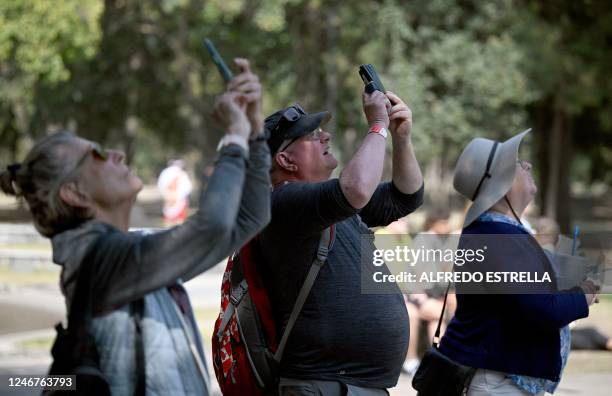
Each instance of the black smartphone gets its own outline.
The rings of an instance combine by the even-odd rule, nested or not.
[[[233,78],[233,74],[219,53],[216,49],[212,41],[207,38],[204,40],[204,44],[212,58],[217,67],[225,82],[229,82]]]
[[[359,74],[363,81],[366,87],[366,92],[370,93],[376,90],[385,93],[386,91],[375,69],[374,65],[370,64],[364,64],[359,66]]]

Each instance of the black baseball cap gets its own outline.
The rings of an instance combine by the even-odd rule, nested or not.
[[[292,139],[295,140],[310,133],[331,119],[331,114],[327,111],[308,114],[299,104],[295,104],[284,109],[278,111],[267,117],[265,120],[264,128],[269,137],[267,141],[271,154],[274,155],[278,150],[284,141]]]

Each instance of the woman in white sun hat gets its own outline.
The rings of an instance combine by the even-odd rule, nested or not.
[[[463,225],[460,247],[468,245],[475,235],[480,245],[488,246],[483,263],[474,263],[473,271],[528,271],[541,274],[547,271],[552,278],[550,282],[529,284],[523,293],[503,291],[499,285],[494,293],[484,285],[479,294],[460,293],[462,285],[458,285],[456,312],[441,341],[440,352],[457,362],[477,369],[469,387],[467,395],[522,395],[552,393],[557,386],[569,352],[570,337],[567,325],[574,320],[588,316],[589,306],[595,299],[596,287],[588,280],[579,287],[568,291],[558,292],[551,266],[535,240],[521,223],[521,215],[538,191],[531,174],[532,164],[518,158],[518,150],[521,140],[531,130],[527,130],[503,142],[480,138],[473,139],[464,150],[455,166],[454,187],[461,194],[472,201]],[[470,265],[455,267],[456,271],[469,271]]]

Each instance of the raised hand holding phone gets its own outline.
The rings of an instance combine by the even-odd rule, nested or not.
[[[210,39],[206,38],[203,42],[222,76],[228,85],[228,92],[233,92],[237,94],[232,96],[239,108],[245,111],[251,125],[250,132],[250,137],[255,138],[263,133],[263,124],[264,120],[262,112],[262,92],[258,76],[250,72],[250,66],[248,60],[241,58],[234,59],[234,63],[238,66],[240,73],[234,76]]]
[[[359,74],[363,81],[365,86],[365,90],[367,93],[371,93],[376,90],[380,91],[384,94],[386,91],[376,71],[375,67],[371,64],[362,64],[359,68]]]
[[[412,127],[412,110],[403,102],[401,98],[391,91],[387,91],[386,95],[392,106],[389,111],[389,129],[393,138],[406,138],[410,136]]]
[[[239,93],[231,91],[228,91],[216,98],[213,110],[213,118],[225,132],[228,135],[236,135],[246,141],[251,133],[251,127],[243,105],[240,106]]]
[[[212,59],[226,83],[230,81],[233,77],[233,74],[229,68],[226,64],[214,45],[209,38],[204,39],[204,44],[212,58]]]
[[[241,71],[228,83],[228,90],[240,94],[239,99],[246,107],[246,113],[251,125],[251,139],[259,136],[263,131],[264,118],[262,111],[262,87],[257,75],[253,74],[250,69],[250,65],[247,59],[241,58],[237,58],[233,61]]]

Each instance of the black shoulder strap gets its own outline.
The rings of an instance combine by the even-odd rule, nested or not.
[[[273,359],[279,363],[282,358],[287,341],[290,334],[319,273],[320,270],[325,263],[329,252],[333,245],[335,234],[335,225],[331,226],[322,231],[321,238],[318,246],[317,253],[299,293],[276,351]]]
[[[320,269],[326,261],[329,252],[333,246],[335,234],[335,224],[322,231],[316,255],[310,268],[306,278],[301,288],[280,341],[276,352],[273,357],[277,362],[281,359],[289,336],[317,277]],[[231,317],[236,309],[240,304],[248,290],[248,285],[244,277],[241,261],[239,255],[233,256],[233,265],[231,273],[231,281],[230,302],[223,314],[223,318],[216,335],[220,339],[224,331],[228,324]]]
[[[445,309],[447,301],[448,294],[450,289],[451,283],[449,282],[446,290],[442,309],[438,322],[438,324],[434,336],[432,344],[433,347],[438,348],[440,339],[441,324],[443,320],[444,316]]]
[[[132,314],[135,326],[135,340],[136,362],[137,381],[134,396],[144,396],[146,387],[145,356],[141,324],[144,308],[144,297],[132,302],[131,305]]]

